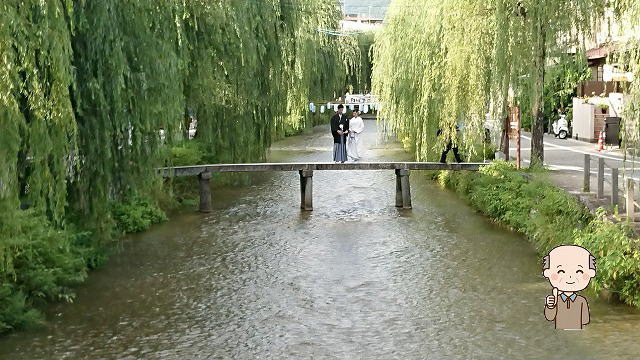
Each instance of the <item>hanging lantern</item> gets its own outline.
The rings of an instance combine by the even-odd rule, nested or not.
[[[351,104],[350,106],[349,104],[349,108],[352,112],[355,108],[355,105]]]
[[[334,104],[334,111],[337,112],[338,111],[338,107],[339,105],[338,104]]]
[[[320,113],[324,113],[325,111],[325,107],[323,104],[320,109]]]
[[[366,112],[367,114],[369,110],[369,106],[368,105],[364,105],[362,111],[362,112],[366,114]]]
[[[309,110],[312,112],[316,112],[314,111],[315,107],[314,103],[310,103],[309,106]]]

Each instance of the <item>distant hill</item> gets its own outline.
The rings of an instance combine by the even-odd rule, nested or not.
[[[369,15],[369,11],[371,10],[371,16],[376,17],[383,18],[391,0],[343,0],[345,11],[347,13],[364,14]]]

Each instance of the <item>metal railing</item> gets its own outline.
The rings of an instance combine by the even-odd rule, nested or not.
[[[620,175],[619,168],[613,167],[607,165],[604,158],[598,156],[597,185],[596,197],[600,200],[605,199],[604,188],[605,182],[611,185],[611,205],[615,207],[620,205],[620,190],[619,181]],[[636,218],[636,207],[640,208],[640,206],[635,199],[635,179],[630,176],[623,176],[623,188],[622,197],[625,201],[625,208],[626,216],[634,222]],[[585,153],[584,158],[584,173],[583,192],[590,192],[591,182],[591,155]],[[607,181],[605,174],[605,167],[611,170],[611,181]]]

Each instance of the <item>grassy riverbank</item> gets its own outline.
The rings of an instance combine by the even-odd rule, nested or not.
[[[86,280],[90,271],[102,265],[113,253],[117,243],[124,235],[145,231],[153,225],[168,220],[167,213],[181,207],[196,207],[198,195],[197,177],[174,178],[164,183],[159,179],[146,189],[131,193],[121,200],[109,202],[109,213],[101,221],[108,234],[102,241],[96,241],[96,233],[103,231],[79,223],[80,216],[71,216],[64,227],[54,225],[47,216],[34,209],[16,212],[11,221],[18,226],[6,227],[0,223],[0,231],[10,239],[9,243],[0,248],[0,333],[38,326],[44,323],[45,319],[40,309],[50,302],[63,301],[73,301],[75,294],[74,288]],[[204,142],[194,140],[166,148],[167,163],[177,166],[221,162],[220,158],[211,152]],[[214,177],[214,185],[226,183],[242,183],[246,177],[236,174],[227,174]]]
[[[577,199],[551,183],[543,170],[516,170],[513,163],[497,162],[477,173],[443,171],[432,175],[444,187],[454,190],[475,208],[497,222],[525,235],[542,257],[553,247],[563,244],[573,244],[580,245],[590,250],[597,257],[597,275],[590,285],[591,290],[600,294],[612,295],[631,306],[640,307],[640,254],[638,242],[628,224],[621,222],[614,223],[606,218],[604,210],[600,210],[594,217]]]
[[[102,265],[114,251],[114,244],[126,234],[145,231],[155,224],[167,220],[167,213],[181,207],[196,209],[199,195],[197,177],[174,178],[165,182],[157,181],[143,191],[133,192],[121,200],[109,202],[109,214],[100,222],[109,232],[104,240],[95,242],[95,233],[101,230],[78,225],[80,216],[70,217],[64,227],[54,225],[47,216],[34,209],[16,212],[12,220],[18,226],[5,228],[0,222],[0,232],[7,235],[10,240],[6,247],[0,247],[0,333],[41,325],[45,320],[40,309],[50,302],[74,300],[75,295],[74,288],[86,280],[90,271]],[[170,165],[177,166],[210,163],[234,162],[213,152],[205,142],[200,140],[191,140],[166,148],[164,155]],[[247,183],[247,174],[222,174],[213,178],[213,185]],[[328,121],[328,114],[307,114],[306,129]],[[306,128],[288,128],[283,136],[293,136],[301,133]]]
[[[85,281],[90,270],[99,266],[108,258],[113,248],[113,240],[121,238],[123,234],[147,230],[151,225],[166,219],[166,215],[149,193],[145,194],[140,193],[110,204],[110,241],[95,242],[95,230],[71,222],[62,228],[54,225],[45,215],[33,209],[17,212],[13,215],[11,231],[3,233],[9,241],[0,251],[0,259],[2,263],[0,274],[0,333],[16,329],[40,325],[45,320],[39,309],[49,302],[62,301],[72,301],[75,296],[74,287]]]
[[[353,74],[361,74],[362,57],[357,38],[329,36],[316,29],[336,29],[342,16],[335,0],[301,0],[188,2],[147,0],[64,1],[50,0],[35,1],[7,0],[0,4],[0,117],[3,126],[0,135],[0,333],[42,322],[39,310],[48,302],[74,299],[73,287],[86,279],[88,271],[103,262],[125,232],[142,230],[166,217],[158,206],[172,207],[172,196],[153,168],[173,164],[165,147],[180,144],[193,117],[197,118],[197,135],[207,153],[218,162],[260,162],[274,140],[299,132],[308,126],[309,99],[331,99],[360,84],[350,84]]]

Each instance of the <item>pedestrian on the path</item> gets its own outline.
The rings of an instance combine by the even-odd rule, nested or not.
[[[451,139],[449,139],[445,150],[442,152],[440,160],[441,163],[446,163],[446,158],[449,151],[453,150],[454,155],[457,163],[462,163],[462,159],[460,157],[458,148],[457,143],[454,147]],[[438,129],[436,136],[440,136],[442,133],[442,129]],[[456,126],[456,134],[459,136],[460,131],[458,126]]]
[[[338,162],[343,163],[347,161],[346,137],[349,133],[349,122],[346,116],[343,112],[345,107],[341,104],[340,104],[337,111],[331,119],[331,131],[334,139],[333,154],[333,158],[334,162]]]
[[[355,110],[352,114],[352,117],[349,121],[349,133],[347,145],[347,150],[348,158],[353,161],[359,161],[361,157],[361,135],[364,130],[364,124],[363,120],[359,115],[359,111]]]

